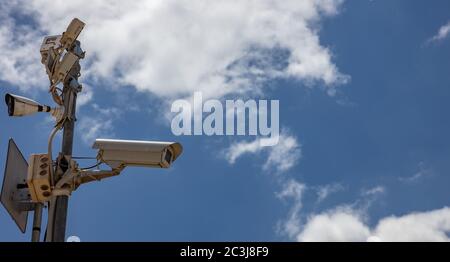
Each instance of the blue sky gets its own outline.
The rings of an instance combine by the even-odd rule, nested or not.
[[[51,105],[44,68],[40,63],[39,46],[44,35],[61,33],[74,15],[88,23],[80,38],[89,58],[82,62],[84,75],[79,80],[86,86],[79,107],[74,153],[78,156],[96,156],[91,146],[96,137],[126,139],[180,141],[185,151],[170,170],[128,168],[118,177],[81,186],[70,198],[67,236],[76,235],[83,241],[228,241],[387,240],[448,240],[450,228],[449,191],[450,124],[446,112],[450,112],[450,28],[450,3],[444,0],[424,1],[396,0],[348,1],[287,1],[283,4],[243,4],[238,2],[184,5],[181,0],[153,6],[140,1],[124,9],[116,2],[99,4],[83,9],[74,4],[57,3],[49,10],[44,10],[45,1],[1,3],[0,18],[1,90],[28,96]],[[170,127],[170,103],[175,99],[191,96],[197,89],[212,97],[222,99],[278,99],[280,103],[280,120],[282,143],[273,148],[255,148],[253,152],[241,152],[233,163],[229,157],[234,145],[248,145],[259,138],[252,136],[173,136]],[[11,119],[3,105],[0,114],[0,159],[5,159],[8,138],[13,137],[25,156],[46,150],[47,139],[53,123],[44,115]],[[6,211],[0,212],[0,241],[27,241],[30,236],[20,234]],[[250,59],[257,57],[262,75],[246,78]],[[214,76],[229,76],[236,72],[243,83],[226,82]],[[262,21],[271,26],[260,27],[258,11],[268,14]],[[151,15],[164,19],[155,26]],[[241,67],[230,69],[230,65],[242,63]],[[287,164],[289,168],[278,170],[281,164]],[[102,8],[109,12],[99,15]]]

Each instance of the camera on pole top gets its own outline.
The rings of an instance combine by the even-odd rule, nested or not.
[[[81,48],[80,43],[77,39],[85,25],[81,20],[74,18],[69,25],[65,32],[61,35],[57,35],[45,37],[41,46],[40,52],[41,54],[41,63],[44,64],[48,76],[50,81],[50,91],[54,100],[57,104],[62,105],[62,99],[60,94],[58,94],[56,86],[60,83],[65,83],[71,81],[80,75],[80,71],[79,60],[84,58],[85,53]]]

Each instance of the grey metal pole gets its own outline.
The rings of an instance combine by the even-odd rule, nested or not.
[[[34,213],[33,221],[32,236],[31,241],[34,242],[39,242],[40,240],[41,226],[42,214],[43,204],[39,203],[38,202],[35,206]]]
[[[68,112],[67,117],[64,123],[63,130],[62,148],[60,156],[66,156],[71,157],[72,153],[75,122],[76,120],[75,116],[78,87],[74,87],[70,86],[70,80],[64,84],[63,91],[63,101],[66,112]],[[53,211],[49,213],[47,239],[47,241],[54,242],[65,242],[65,237],[69,196],[57,196],[52,204],[54,208]],[[70,73],[72,79],[78,80],[80,69],[79,62]],[[65,169],[61,165],[61,160],[58,167]],[[56,177],[56,181],[60,179],[60,177]]]

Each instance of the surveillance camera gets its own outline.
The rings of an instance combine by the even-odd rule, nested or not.
[[[46,105],[42,105],[35,101],[31,99],[24,97],[12,94],[7,93],[5,96],[5,101],[8,108],[8,112],[9,116],[22,116],[31,115],[37,112],[48,112],[52,114],[58,121],[63,117],[64,111],[64,107],[56,108],[52,108]]]
[[[76,18],[74,18],[69,25],[67,29],[63,34],[60,40],[61,45],[66,48],[69,48],[75,41],[83,29],[85,25],[82,21]]]
[[[79,60],[78,56],[72,53],[68,52],[63,57],[60,62],[57,63],[55,67],[55,71],[51,76],[53,83],[62,82],[64,82],[66,78],[70,71],[73,67]]]
[[[145,167],[168,168],[177,158],[182,152],[182,148],[181,144],[174,142],[141,141],[128,140],[97,139],[93,145],[93,149],[99,149],[97,159],[113,168],[128,166],[141,166]]]
[[[55,61],[55,59],[56,55],[57,51],[55,51],[61,47],[60,41],[61,37],[61,35],[55,35],[53,36],[49,36],[45,37],[42,44],[41,45],[40,51],[41,55],[41,63],[46,64],[47,64],[50,69]]]
[[[8,107],[8,112],[9,116],[20,116],[29,115],[33,114],[37,112],[50,112],[51,108],[50,107],[45,105],[41,105],[35,101],[24,97],[8,93],[8,94],[5,95],[5,101]]]

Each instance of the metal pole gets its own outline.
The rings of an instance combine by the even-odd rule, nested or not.
[[[32,236],[31,241],[34,242],[39,242],[40,240],[41,224],[42,216],[42,212],[43,204],[39,203],[38,202],[35,206],[34,212],[33,223]]]
[[[63,101],[65,109],[68,114],[64,124],[62,143],[62,148],[60,156],[65,157],[71,157],[72,153],[75,122],[75,115],[77,94],[79,86],[74,87],[70,86],[70,79],[77,80],[80,72],[80,67],[78,63],[70,73],[71,77],[64,85],[63,90]],[[47,241],[52,242],[65,242],[65,237],[67,218],[68,202],[69,196],[57,196],[51,204],[54,208],[49,214],[48,224]],[[57,168],[63,168],[60,161],[58,164],[61,165]],[[60,179],[60,177],[56,177],[56,181]]]

